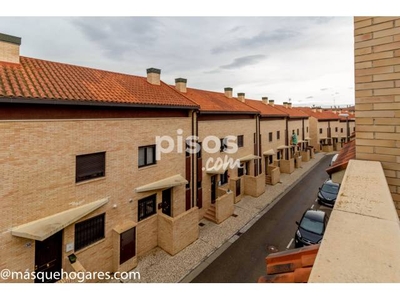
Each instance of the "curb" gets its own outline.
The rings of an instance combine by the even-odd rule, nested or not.
[[[273,201],[266,206],[256,215],[220,246],[208,255],[198,264],[179,280],[178,283],[189,283],[196,277],[226,250],[230,246],[239,238],[241,234],[245,233],[254,224],[277,203],[297,184],[313,170],[320,163],[317,162],[308,170],[299,177],[291,184],[284,189],[281,193],[277,195]],[[324,155],[320,160],[320,162],[323,158],[332,153],[324,153]]]

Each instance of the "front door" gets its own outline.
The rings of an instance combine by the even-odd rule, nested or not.
[[[35,270],[36,274],[35,283],[51,283],[61,279],[59,278],[54,279],[52,275],[56,272],[61,272],[62,264],[62,235],[63,231],[61,230],[43,241],[35,241]],[[43,274],[38,275],[39,272]],[[40,278],[44,280],[40,280]]]
[[[211,176],[211,203],[214,204],[216,199],[216,175],[212,175],[214,176]]]
[[[165,215],[171,216],[171,208],[172,192],[172,188],[162,191],[162,213],[167,214]]]

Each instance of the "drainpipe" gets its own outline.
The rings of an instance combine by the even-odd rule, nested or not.
[[[196,153],[192,154],[191,155],[192,172],[191,176],[192,180],[191,185],[192,192],[191,199],[191,208],[192,208],[196,205],[197,197],[197,157]],[[192,112],[192,136],[197,136],[197,113],[194,109]]]
[[[289,146],[289,137],[288,124],[289,120],[287,116],[286,118],[286,128],[285,141],[285,145],[288,146]],[[289,160],[289,152],[288,154],[289,150],[287,149],[285,149],[285,159]]]
[[[303,117],[302,122],[302,141],[303,141],[301,145],[301,151],[305,150],[303,149],[305,144],[305,128],[304,123],[305,125],[305,120]]]

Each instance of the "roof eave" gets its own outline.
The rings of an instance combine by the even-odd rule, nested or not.
[[[125,107],[148,108],[154,108],[177,109],[186,109],[188,110],[199,109],[199,106],[172,105],[152,104],[129,103],[111,102],[106,102],[83,100],[82,101],[76,100],[52,99],[30,98],[0,98],[0,103],[8,103],[31,104],[36,104],[41,105],[45,104],[50,105],[69,105],[90,106],[113,107]]]
[[[241,115],[246,114],[257,115],[260,113],[258,112],[240,111],[209,111],[201,110],[200,108],[199,113],[202,114],[226,114],[231,115],[229,114]]]

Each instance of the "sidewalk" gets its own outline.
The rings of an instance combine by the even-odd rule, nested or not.
[[[170,283],[185,282],[189,282],[194,278],[231,245],[234,241],[238,239],[240,234],[246,231],[264,214],[295,184],[305,176],[327,153],[316,153],[315,158],[303,164],[301,168],[297,169],[291,174],[281,174],[281,182],[273,186],[267,186],[264,194],[257,198],[246,196],[239,202],[235,206],[234,215],[222,223],[218,225],[205,219],[200,220],[205,225],[200,228],[199,239],[174,256],[168,254],[158,247],[152,250],[142,257],[139,258],[138,265],[133,271],[140,273],[140,280],[124,281],[126,282]]]

